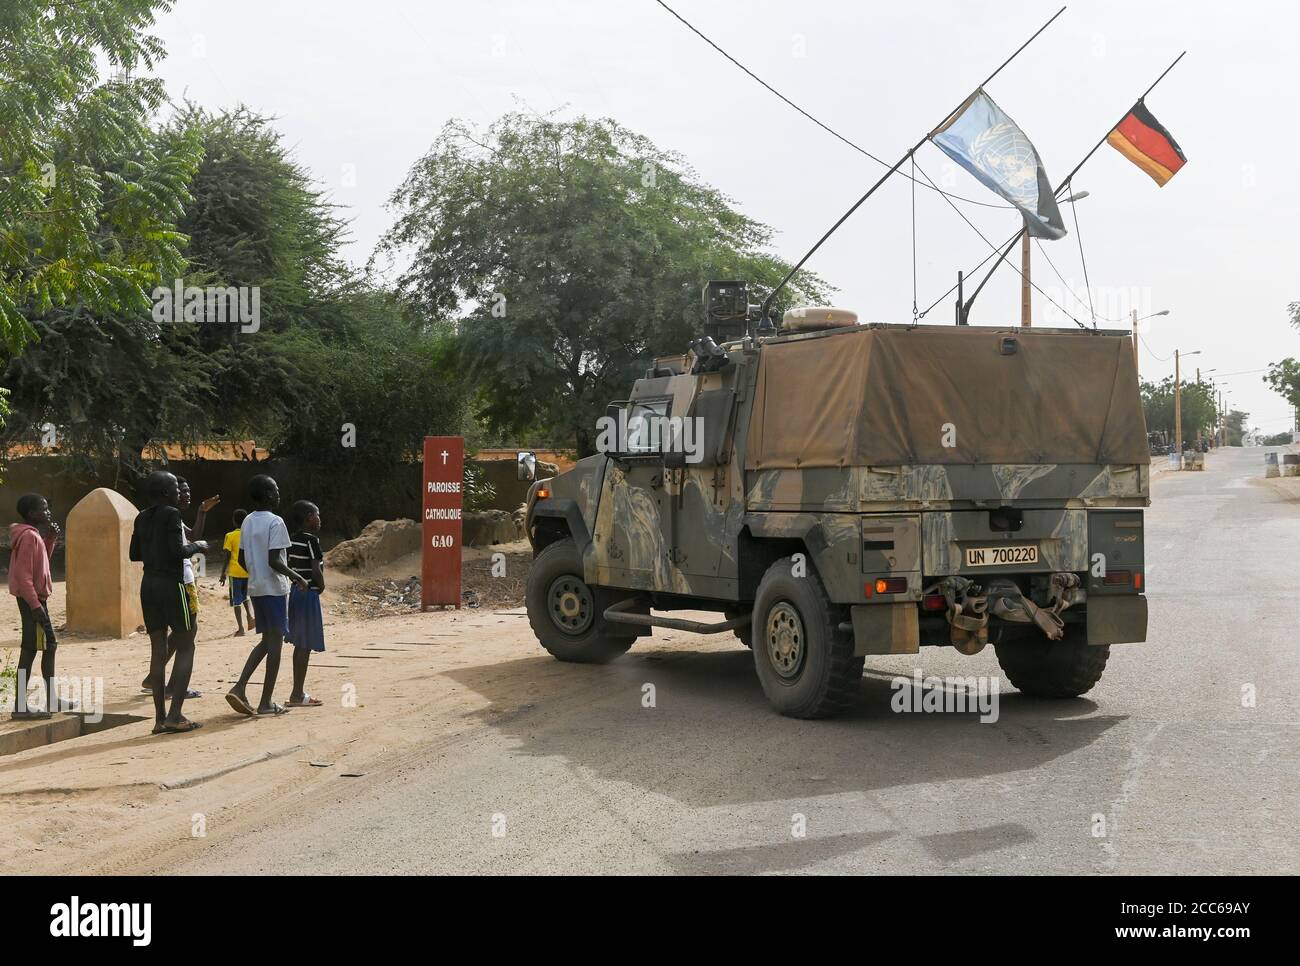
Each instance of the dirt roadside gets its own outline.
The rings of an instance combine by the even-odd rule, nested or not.
[[[526,544],[466,552],[464,586],[482,606],[425,613],[403,601],[392,602],[375,588],[418,572],[418,559],[401,559],[360,580],[330,575],[324,602],[327,651],[313,658],[307,689],[325,703],[321,708],[295,709],[283,717],[251,719],[235,714],[223,699],[257,637],[234,637],[234,619],[215,578],[200,579],[202,606],[195,673],[191,685],[204,695],[185,704],[185,713],[204,727],[191,735],[152,736],[152,699],[139,688],[147,666],[147,639],[142,633],[120,640],[65,635],[59,645],[59,674],[102,680],[105,713],[139,718],[116,727],[0,757],[0,872],[145,871],[169,848],[200,849],[208,829],[222,828],[338,782],[365,782],[365,775],[399,759],[405,746],[438,730],[454,741],[458,721],[488,703],[447,675],[457,668],[539,653],[518,603],[526,573]],[[0,667],[17,660],[18,632],[16,608],[0,640]],[[278,701],[288,697],[290,669],[287,646],[275,690]],[[54,623],[63,625],[65,588],[60,582],[50,603]],[[505,552],[505,575],[491,577],[492,553]],[[0,720],[0,737],[34,725],[6,720]],[[263,681],[259,671],[248,691],[256,697]],[[520,682],[520,700],[526,700],[528,685]]]

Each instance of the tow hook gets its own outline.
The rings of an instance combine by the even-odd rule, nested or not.
[[[959,576],[949,576],[940,581],[925,593],[941,593],[946,602],[946,617],[950,625],[950,642],[958,652],[968,656],[979,653],[988,644],[988,626],[987,598],[979,596],[980,587],[970,580]]]

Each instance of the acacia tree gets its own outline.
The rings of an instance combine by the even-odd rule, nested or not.
[[[419,450],[419,438],[429,432],[459,433],[463,409],[459,379],[450,378],[446,333],[411,325],[390,298],[369,288],[337,255],[344,227],[306,172],[296,163],[267,119],[243,108],[214,115],[188,105],[155,135],[160,141],[196,137],[204,152],[178,223],[191,239],[180,280],[197,285],[257,287],[261,293],[260,329],[242,333],[237,322],[156,322],[148,312],[95,313],[84,307],[52,310],[29,320],[40,340],[6,366],[3,382],[12,389],[14,412],[3,438],[33,437],[46,422],[56,426],[59,447],[94,474],[114,464],[118,482],[142,470],[141,451],[151,443],[253,437],[276,455],[294,457],[331,471],[331,479],[347,480],[348,467],[361,461],[375,475]],[[343,423],[356,427],[356,446],[342,446]]]
[[[174,224],[187,197],[185,189],[199,159],[198,141],[190,136],[161,141],[152,137],[146,121],[165,101],[161,80],[142,74],[164,55],[161,43],[147,32],[159,11],[170,10],[171,0],[6,0],[0,7],[0,264],[0,345],[12,355],[37,336],[28,319],[62,308],[83,308],[99,314],[149,310],[149,293],[159,280],[180,270],[185,239]],[[101,58],[113,72],[106,78],[99,75]]]
[[[699,180],[681,158],[609,120],[581,118],[570,122],[509,113],[480,135],[461,122],[450,122],[390,200],[398,216],[373,259],[406,260],[396,287],[415,312],[429,319],[457,319],[467,373],[479,390],[479,414],[494,432],[540,432],[556,443],[575,444],[580,456],[593,452],[596,420],[610,399],[627,392],[632,377],[653,355],[682,352],[702,321],[701,288],[707,279],[746,278],[760,291],[772,289],[789,267],[767,251],[772,230],[735,210],[729,198]],[[823,300],[827,286],[810,273],[798,275],[777,310],[794,300]]]

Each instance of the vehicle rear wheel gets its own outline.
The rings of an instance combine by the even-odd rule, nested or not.
[[[581,556],[573,539],[565,538],[548,545],[533,561],[526,586],[526,607],[530,625],[541,645],[558,660],[582,663],[605,663],[626,652],[635,640],[632,634],[610,634],[610,626],[601,616],[607,603],[607,593],[584,582]]]
[[[792,576],[792,559],[787,557],[775,562],[766,572],[759,586],[753,610],[752,647],[757,674],[768,701],[783,715],[801,718],[825,718],[846,711],[858,694],[865,658],[854,656],[853,636],[838,629],[839,618],[817,574],[811,571],[801,578]]]
[[[1107,663],[1110,649],[1108,645],[1088,645],[1084,628],[1075,626],[1067,629],[1065,637],[1058,641],[1040,640],[1019,640],[994,644],[1000,666],[1014,687],[1026,695],[1050,698],[1078,697],[1092,689],[1100,679]]]

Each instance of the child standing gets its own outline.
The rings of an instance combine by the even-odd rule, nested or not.
[[[223,548],[225,555],[219,581],[222,585],[226,585],[228,576],[229,602],[234,611],[237,623],[237,630],[234,636],[245,636],[244,619],[246,614],[249,630],[256,630],[256,625],[247,591],[248,581],[248,573],[239,563],[240,540],[241,534],[240,527],[248,512],[243,509],[236,509],[232,515],[232,525],[236,528],[227,533],[224,539]]]
[[[197,553],[207,553],[208,545],[202,541],[186,543],[180,509],[180,487],[174,474],[159,470],[150,474],[144,486],[152,504],[136,517],[128,554],[129,560],[143,562],[143,575],[140,586],[141,607],[151,646],[150,672],[144,683],[152,695],[155,708],[155,734],[188,732],[200,728],[200,723],[184,718],[182,710],[193,668],[196,630],[183,578],[183,562]],[[167,661],[174,656],[175,660],[169,688],[165,686]],[[170,708],[165,708],[166,696],[171,698]]]
[[[182,541],[188,545],[194,532],[201,536],[204,531],[207,512],[220,502],[220,495],[207,498],[200,504],[193,532],[183,521],[183,513],[192,504],[192,493],[188,482],[184,477],[173,474],[178,490],[178,508],[182,514]],[[187,557],[182,563],[182,579],[191,629],[197,634],[197,620],[200,608],[193,557]],[[168,639],[167,661],[171,661],[177,649],[177,640]],[[169,680],[163,695],[169,699],[172,695],[174,682],[174,678]],[[202,698],[202,693],[195,689],[188,688],[186,698]],[[147,677],[142,686],[142,693],[151,693]]]
[[[309,585],[306,587],[294,586],[290,592],[288,607],[289,629],[286,640],[294,645],[293,660],[293,687],[287,703],[287,707],[319,707],[323,703],[305,692],[305,679],[311,653],[325,650],[320,594],[325,588],[323,576],[323,556],[317,535],[321,525],[319,508],[310,501],[300,500],[293,504],[288,515],[291,544],[288,555],[289,567]]]
[[[288,631],[287,596],[292,585],[304,589],[308,583],[288,566],[285,552],[292,546],[286,524],[274,511],[279,506],[280,496],[276,481],[268,475],[257,475],[249,482],[248,495],[255,509],[245,517],[241,527],[240,563],[249,572],[248,589],[261,639],[249,655],[239,679],[226,696],[231,707],[245,715],[281,715],[289,710],[272,701],[284,637]],[[246,690],[249,680],[264,659],[266,663],[261,699],[255,709],[247,700]]]
[[[17,511],[21,521],[10,526],[11,554],[8,579],[10,593],[17,598],[21,622],[21,640],[13,719],[49,718],[55,705],[55,653],[57,642],[46,605],[53,588],[50,561],[60,531],[53,520],[47,500],[38,494],[26,494],[17,501]],[[43,709],[32,711],[27,708],[27,687],[38,650],[42,654],[41,673],[45,685],[46,701]]]

